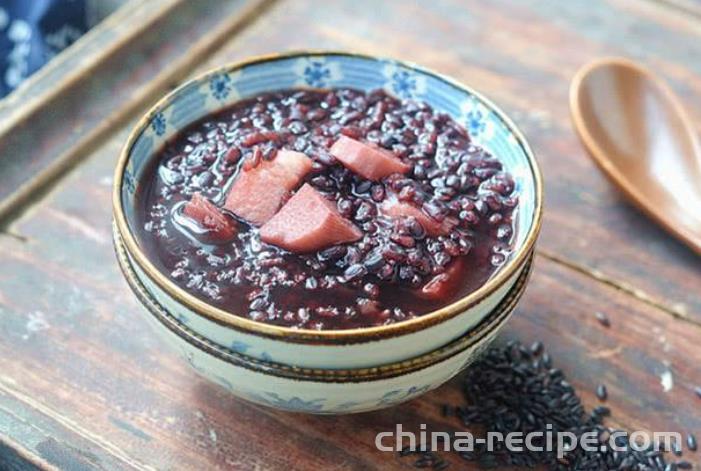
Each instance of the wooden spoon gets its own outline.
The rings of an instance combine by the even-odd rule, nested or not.
[[[701,255],[701,146],[691,121],[671,89],[650,71],[635,62],[619,58],[605,58],[591,62],[578,71],[571,83],[570,94],[571,115],[576,131],[592,158],[614,184],[618,186],[630,200],[649,216]]]

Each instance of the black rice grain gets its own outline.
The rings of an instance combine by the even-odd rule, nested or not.
[[[538,355],[542,352],[543,348],[543,343],[539,341],[535,341],[531,346],[530,349],[530,353],[533,355]]]
[[[525,435],[534,432],[541,432],[541,439],[549,430],[554,436],[559,432],[569,432],[580,438],[586,433],[594,432],[602,445],[607,445],[610,436],[619,431],[603,425],[603,419],[611,414],[611,409],[603,406],[596,407],[590,414],[586,414],[580,398],[561,370],[553,367],[551,358],[538,341],[528,348],[514,340],[503,346],[492,347],[466,371],[462,388],[467,403],[453,408],[442,404],[443,415],[448,417],[448,409],[465,426],[491,432],[498,432],[505,436],[512,432],[520,432]],[[539,451],[524,449],[520,451],[507,449],[503,442],[496,441],[491,451],[483,444],[478,444],[470,451],[461,451],[457,454],[466,461],[476,463],[480,469],[490,469],[505,466],[546,469],[552,471],[597,471],[604,470],[637,471],[647,470],[668,471],[693,468],[689,462],[667,463],[664,452],[650,445],[647,449],[629,446],[627,435],[617,434],[616,445],[623,450],[614,450],[609,446],[595,447],[595,450],[586,451],[580,447],[568,451],[559,459],[557,449],[547,450],[546,446]],[[418,467],[426,467],[430,464],[436,469],[445,469],[449,465],[433,452],[418,452],[421,456],[414,464]],[[605,385],[597,387],[597,397],[603,401],[607,395]],[[688,449],[695,449],[696,443],[692,435],[687,435]],[[532,444],[542,447],[544,439],[539,443],[537,439]]]
[[[682,454],[682,444],[676,441],[675,441],[672,446],[672,450],[671,451],[677,456],[681,456]]]
[[[445,417],[452,416],[454,411],[454,408],[448,404],[443,404],[442,407],[442,416]]]
[[[607,328],[611,326],[610,320],[606,314],[602,312],[596,312],[595,315],[600,324]]]
[[[606,400],[608,395],[606,386],[603,384],[599,384],[597,387],[596,391],[596,395],[598,399],[602,401]]]

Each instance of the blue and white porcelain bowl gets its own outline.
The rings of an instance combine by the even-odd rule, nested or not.
[[[138,279],[129,261],[119,234],[115,234],[115,247],[120,267],[129,285],[148,312],[148,319],[157,333],[187,361],[201,376],[226,389],[237,396],[256,403],[282,410],[319,414],[340,414],[361,412],[390,407],[414,398],[443,384],[466,367],[485,350],[508,320],[524,291],[532,268],[530,260],[514,286],[500,304],[469,332],[438,349],[411,359],[370,368],[321,370],[295,367],[279,363],[254,359],[235,350],[217,345],[193,331],[170,313],[153,298]]]
[[[123,241],[127,255],[137,277],[151,297],[189,329],[214,344],[246,355],[253,359],[312,369],[342,369],[365,368],[410,359],[435,350],[461,337],[477,326],[503,300],[523,271],[532,251],[541,226],[542,198],[541,175],[531,149],[522,134],[505,114],[483,96],[458,82],[412,64],[356,54],[332,52],[302,52],[261,57],[216,69],[184,84],[159,101],[136,126],[123,149],[115,174],[113,201],[116,233]],[[254,321],[212,306],[179,288],[148,259],[137,234],[136,202],[144,177],[162,145],[190,123],[243,99],[267,92],[297,87],[350,87],[368,91],[381,88],[400,97],[421,100],[462,122],[475,140],[499,158],[514,178],[519,196],[513,253],[499,271],[477,290],[449,305],[420,317],[391,325],[359,329],[318,331],[286,328]]]

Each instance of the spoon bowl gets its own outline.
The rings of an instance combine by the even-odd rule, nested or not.
[[[618,58],[605,58],[586,64],[573,78],[570,90],[570,108],[575,129],[589,154],[607,176],[635,205],[698,253],[701,254],[701,147],[691,120],[670,88],[649,70],[630,60]]]

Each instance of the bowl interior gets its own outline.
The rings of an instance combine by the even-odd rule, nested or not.
[[[293,88],[325,88],[348,87],[369,91],[380,88],[398,97],[423,101],[437,110],[447,113],[466,127],[474,140],[500,159],[514,178],[519,196],[519,205],[515,215],[514,250],[509,260],[501,267],[500,272],[509,271],[522,264],[535,239],[540,225],[541,193],[540,174],[528,144],[512,122],[493,104],[476,92],[443,76],[416,66],[392,60],[342,53],[292,53],[264,57],[218,69],[197,78],[176,89],[158,103],[139,123],[127,144],[115,177],[115,212],[118,226],[122,224],[121,231],[127,242],[140,246],[136,204],[141,185],[162,145],[190,123],[233,104],[239,100],[270,91]],[[178,292],[174,284],[170,288]]]

